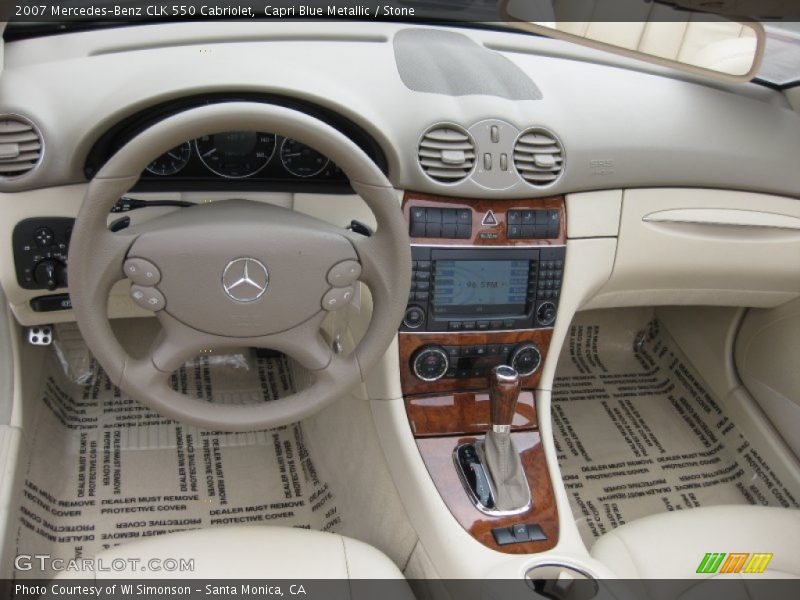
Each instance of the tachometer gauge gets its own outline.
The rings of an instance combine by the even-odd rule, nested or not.
[[[283,142],[281,148],[281,159],[284,167],[292,174],[298,177],[311,177],[317,175],[323,171],[329,162],[328,158],[315,150],[295,140],[286,138]]]
[[[146,170],[156,175],[163,176],[174,175],[183,169],[189,161],[191,154],[191,146],[188,141],[172,149],[166,153],[160,156],[147,166]]]
[[[276,138],[274,134],[243,131],[236,131],[204,136],[195,140],[195,146],[202,162],[211,171],[218,175],[229,178],[246,178],[259,172],[267,165],[275,152]]]

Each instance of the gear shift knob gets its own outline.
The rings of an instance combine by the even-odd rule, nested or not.
[[[513,367],[505,365],[498,365],[491,370],[488,377],[489,384],[490,409],[492,430],[497,433],[509,433],[515,412],[521,386],[518,373]]]

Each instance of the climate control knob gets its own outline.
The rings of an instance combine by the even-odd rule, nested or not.
[[[518,373],[522,377],[530,376],[537,371],[541,363],[541,353],[537,345],[533,343],[523,343],[516,347],[511,354],[509,363]]]
[[[438,380],[445,376],[449,367],[449,359],[446,351],[441,346],[433,345],[426,345],[419,349],[414,355],[412,359],[411,366],[413,372],[418,379],[428,382],[433,382]]]

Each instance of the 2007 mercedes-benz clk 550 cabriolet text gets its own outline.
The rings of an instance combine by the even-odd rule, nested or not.
[[[556,600],[716,598],[797,598],[800,557],[800,27],[793,3],[557,0],[404,1],[375,5],[326,3],[186,2],[182,6],[81,0],[14,4],[5,18],[0,58],[0,574],[13,596],[402,598],[407,599],[547,598]]]

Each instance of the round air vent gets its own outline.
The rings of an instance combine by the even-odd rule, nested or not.
[[[521,133],[515,144],[513,157],[516,170],[523,179],[533,186],[538,187],[545,187],[557,182],[563,171],[565,160],[563,147],[559,139],[553,133],[541,128],[531,128]]]
[[[422,170],[432,179],[440,183],[455,184],[467,178],[474,168],[475,162],[475,143],[467,131],[456,125],[448,124],[441,124],[432,127],[424,133],[419,143],[418,158]]]
[[[38,166],[43,154],[43,141],[38,129],[28,119],[15,115],[1,115],[0,120],[0,179],[11,179],[25,175]]]

